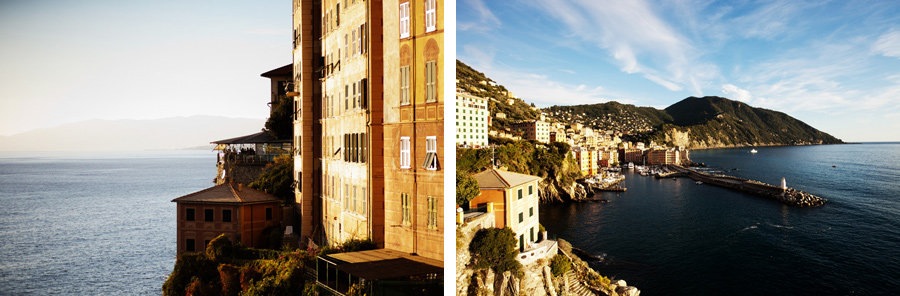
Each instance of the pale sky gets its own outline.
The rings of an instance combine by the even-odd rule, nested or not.
[[[1,0],[0,6],[0,135],[9,135],[39,128],[92,119],[154,119],[178,116],[207,115],[265,119],[268,115],[269,81],[258,74],[291,63],[291,1],[136,1],[102,0],[71,1]]]
[[[457,0],[457,57],[505,86],[518,96],[541,107],[559,104],[590,104],[613,100],[636,105],[664,108],[689,96],[722,96],[760,107],[784,112],[845,141],[900,141],[900,1],[734,1],[696,0],[675,1],[641,0],[606,1],[586,0],[527,0],[511,1]]]

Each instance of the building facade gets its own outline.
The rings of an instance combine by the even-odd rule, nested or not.
[[[470,210],[487,206],[493,207],[487,211],[494,213],[496,220],[495,224],[497,228],[509,227],[516,235],[520,252],[539,240],[539,198],[537,192],[540,177],[492,169],[488,169],[472,176],[478,182],[481,193],[470,201]]]
[[[208,243],[214,238],[221,234],[226,234],[233,241],[249,247],[258,247],[264,244],[264,233],[268,231],[276,231],[281,234],[282,211],[281,200],[269,194],[246,187],[241,184],[235,185],[230,183],[215,186],[171,200],[177,204],[177,255],[190,252],[204,252]]]
[[[534,140],[543,143],[550,143],[550,124],[547,122],[539,120],[534,121],[528,121],[512,125],[513,128],[523,133],[523,139]]]
[[[488,120],[489,116],[487,99],[479,97],[466,93],[457,92],[455,105],[456,131],[456,145],[478,148],[488,145]]]
[[[443,76],[444,42],[443,10],[436,0],[419,1],[384,1],[383,13],[384,19],[384,105],[384,162],[385,184],[384,197],[385,247],[418,255],[443,262],[443,225],[444,209],[443,204],[444,152],[444,94],[445,80]]]

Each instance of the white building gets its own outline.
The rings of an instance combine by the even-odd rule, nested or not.
[[[488,120],[487,99],[479,97],[466,93],[456,93],[456,145],[467,145],[473,147],[480,147],[488,145]]]

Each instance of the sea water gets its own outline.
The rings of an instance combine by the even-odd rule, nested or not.
[[[161,293],[161,286],[174,267],[176,240],[175,204],[169,201],[175,198],[211,186],[216,172],[214,153],[209,151],[170,151],[164,152],[110,153],[36,153],[0,154],[0,264],[0,295],[36,294],[97,295],[157,295]]]
[[[900,289],[900,144],[896,143],[756,148],[758,153],[750,153],[748,149],[717,149],[690,152],[692,160],[704,163],[719,172],[779,185],[783,176],[789,186],[827,198],[829,202],[825,206],[816,208],[793,208],[774,201],[706,184],[699,185],[687,178],[659,179],[626,172],[625,193],[602,193],[611,202],[541,206],[540,219],[551,235],[570,241],[574,246],[596,255],[606,254],[606,261],[591,264],[604,275],[624,280],[642,290],[642,295],[896,295]]]

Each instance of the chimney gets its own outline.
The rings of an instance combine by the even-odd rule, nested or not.
[[[238,183],[237,191],[240,192],[243,190],[243,185],[244,187],[243,183]]]

